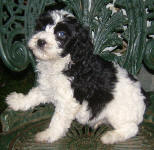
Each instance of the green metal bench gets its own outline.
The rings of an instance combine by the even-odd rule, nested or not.
[[[62,4],[59,6],[66,6],[65,9],[74,13],[78,19],[89,27],[95,48],[94,53],[100,55],[105,59],[119,63],[123,67],[127,69],[132,75],[137,75],[143,63],[150,69],[154,70],[154,0],[76,0],[1,0],[0,3],[0,56],[6,66],[13,71],[19,72],[26,69],[29,64],[31,64],[35,70],[35,60],[33,56],[26,46],[26,43],[33,33],[35,24],[35,20],[39,15],[42,12],[50,7],[55,7],[59,4]],[[54,111],[54,107],[52,105],[42,105],[26,112],[16,112],[7,108],[1,115],[1,120],[3,131],[0,135],[0,149],[3,150],[71,150],[154,150],[154,93],[151,91],[150,96],[152,104],[146,112],[144,121],[141,125],[139,134],[135,137],[124,142],[112,145],[104,145],[99,141],[100,137],[106,130],[110,130],[111,127],[107,126],[103,126],[93,131],[90,127],[80,125],[74,121],[67,135],[67,136],[52,144],[44,143],[36,143],[34,140],[34,134],[47,127]]]

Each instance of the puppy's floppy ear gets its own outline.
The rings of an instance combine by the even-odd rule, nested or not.
[[[79,23],[76,23],[75,26],[74,30],[72,32],[72,36],[65,45],[64,48],[64,50],[61,55],[63,57],[67,55],[68,54],[72,55],[71,56],[71,58],[74,63],[79,61],[83,59],[89,55],[91,55],[93,52],[93,46],[90,35],[88,29],[89,28],[86,28]]]

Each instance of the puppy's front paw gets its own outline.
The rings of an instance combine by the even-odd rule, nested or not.
[[[58,140],[56,136],[53,135],[49,129],[45,129],[47,130],[40,132],[36,134],[35,139],[37,142],[45,142],[52,143],[57,140]]]
[[[23,107],[24,103],[23,105],[22,103],[24,96],[23,94],[14,92],[10,94],[6,97],[6,102],[10,108],[16,111],[20,110],[24,110],[24,105]]]

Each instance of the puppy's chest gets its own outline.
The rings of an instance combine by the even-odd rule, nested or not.
[[[51,65],[47,64],[42,66],[42,63],[39,67],[38,65],[39,69],[39,73],[38,77],[39,76],[38,80],[39,84],[43,91],[47,93],[51,93],[52,95],[56,95],[56,93],[61,93],[59,92],[63,93],[63,91],[69,90],[70,92],[71,86],[70,82],[68,78],[69,77],[67,77],[62,73],[62,69],[63,70],[65,66]]]

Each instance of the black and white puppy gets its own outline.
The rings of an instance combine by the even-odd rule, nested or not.
[[[15,92],[10,94],[6,99],[9,107],[15,110],[22,110],[24,111],[34,107],[42,103],[53,103],[55,107],[55,111],[49,126],[46,130],[39,133],[35,136],[37,141],[46,141],[51,143],[66,135],[67,132],[71,125],[72,121],[76,119],[79,123],[88,125],[95,128],[104,123],[108,123],[115,129],[107,132],[101,137],[101,141],[106,144],[111,144],[126,140],[136,135],[138,131],[138,125],[143,121],[143,117],[146,107],[144,101],[145,99],[139,82],[126,72],[126,71],[115,64],[104,60],[98,56],[93,55],[93,45],[88,32],[75,18],[72,14],[62,10],[60,11],[52,11],[41,15],[37,23],[36,29],[37,33],[33,35],[28,44],[34,55],[36,56],[37,64],[36,68],[38,73],[38,86],[31,89],[27,95]]]

